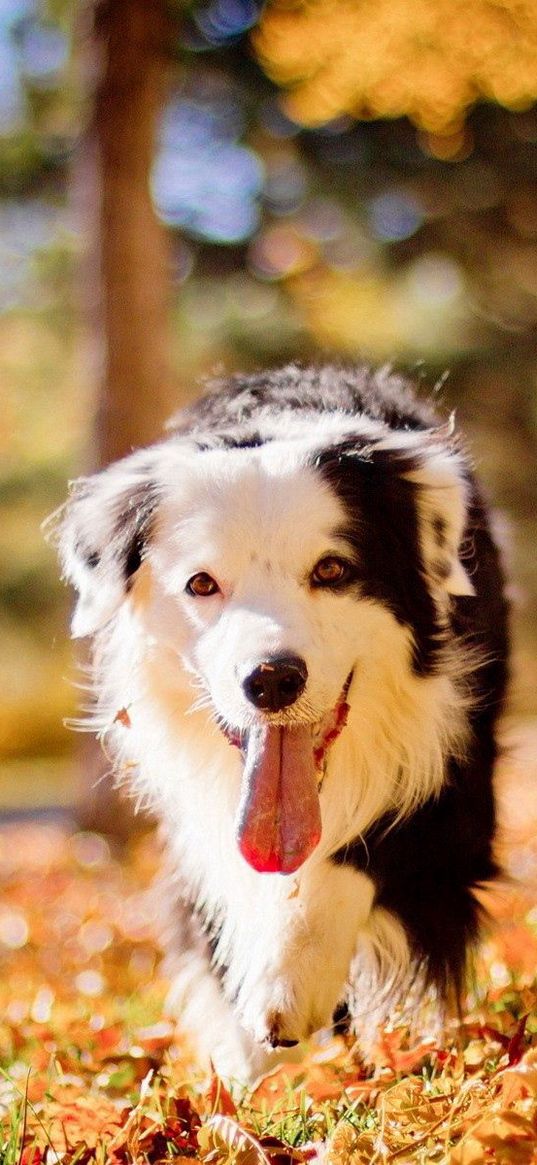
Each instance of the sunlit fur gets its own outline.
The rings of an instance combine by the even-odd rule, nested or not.
[[[463,559],[469,490],[467,465],[447,428],[396,429],[379,418],[337,410],[298,413],[282,397],[282,410],[260,405],[257,423],[261,438],[230,448],[207,423],[203,444],[187,430],[77,485],[57,522],[64,573],[80,591],[73,634],[95,636],[93,725],[115,758],[117,776],[159,817],[166,840],[169,965],[173,979],[169,1005],[200,1048],[227,1077],[251,1078],[271,1062],[270,1042],[300,1039],[329,1023],[336,1007],[346,999],[368,1041],[409,981],[419,979],[419,957],[399,916],[380,904],[373,866],[344,858],[383,818],[391,830],[437,800],[446,783],[447,761],[464,766],[473,730],[468,720],[476,697],[470,680],[484,657],[450,630],[450,611],[456,596],[473,597],[472,561]],[[263,715],[247,701],[240,681],[258,661],[290,652],[306,660],[309,681],[297,702],[271,718],[281,724],[320,723],[336,704],[351,672],[348,723],[327,753],[320,794],[323,830],[317,848],[294,875],[259,874],[246,863],[236,847],[235,824],[243,760],[221,729],[245,734]],[[414,627],[395,616],[389,604],[361,591],[360,582],[339,592],[311,587],[311,573],[318,560],[328,554],[349,555],[347,508],[321,467],[320,454],[349,440],[343,456],[386,464],[414,498],[419,545],[408,545],[407,555],[417,555],[437,621],[435,666],[416,668]],[[196,598],[184,588],[197,571],[208,571],[221,588],[213,597]]]

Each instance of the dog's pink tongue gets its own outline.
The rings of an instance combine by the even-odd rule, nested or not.
[[[259,726],[249,733],[237,823],[238,845],[243,856],[253,868],[260,872],[275,872],[290,874],[300,867],[318,843],[321,835],[321,820],[311,727],[286,728]]]

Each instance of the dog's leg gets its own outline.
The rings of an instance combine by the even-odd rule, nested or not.
[[[166,1011],[177,1021],[179,1031],[186,1035],[200,1065],[206,1069],[213,1068],[228,1087],[241,1086],[251,1083],[270,1068],[275,1061],[275,1056],[255,1042],[240,1024],[230,1005],[224,997],[217,978],[206,961],[196,952],[190,951],[175,959],[171,985],[168,995]]]
[[[201,1067],[208,1070],[213,1067],[228,1086],[245,1086],[271,1067],[275,1060],[274,1054],[259,1046],[240,1024],[222,990],[219,972],[211,964],[211,944],[205,932],[200,918],[187,902],[174,895],[173,926],[168,935],[168,951],[163,970],[171,978],[165,1011],[177,1022],[179,1032],[186,1036]]]
[[[292,878],[280,879],[271,910],[264,904],[264,917],[256,920],[257,924],[242,936],[244,976],[241,982],[233,984],[233,967],[227,983],[236,999],[239,1016],[244,1026],[261,1045],[274,1047],[304,1038],[319,1028],[329,1025],[334,1011],[344,995],[350,967],[361,929],[366,925],[373,901],[374,886],[367,876],[349,867],[338,867],[329,860],[324,860]]]
[[[423,974],[410,949],[407,932],[398,917],[376,905],[372,910],[367,924],[362,931],[356,953],[351,965],[349,994],[347,1000],[349,1015],[349,1028],[355,1035],[365,1063],[369,1062],[377,1042],[380,1028],[396,1010],[401,1021],[421,1035],[438,1030],[437,1016],[434,1022],[430,1008],[427,1014],[427,1006],[431,1000],[424,1001],[425,985]]]

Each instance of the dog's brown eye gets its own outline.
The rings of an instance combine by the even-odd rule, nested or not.
[[[350,563],[336,556],[327,556],[319,561],[312,572],[311,579],[312,585],[318,587],[336,587],[350,580],[352,573],[352,567]]]
[[[194,596],[201,597],[208,597],[219,592],[220,588],[214,579],[207,572],[199,572],[190,578],[185,588],[188,593]]]

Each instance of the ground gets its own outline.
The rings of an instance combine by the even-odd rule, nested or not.
[[[166,985],[161,973],[152,882],[159,856],[153,835],[138,836],[120,859],[101,835],[78,832],[68,823],[39,821],[5,824],[0,828],[0,879],[4,890],[0,910],[0,1109],[3,1125],[0,1165],[128,1165],[133,1162],[151,1165],[180,1158],[241,1165],[283,1165],[320,1158],[329,1165],[359,1165],[372,1162],[445,1162],[451,1165],[531,1165],[537,1158],[537,728],[528,725],[510,731],[499,783],[502,818],[501,853],[514,882],[488,900],[495,920],[480,952],[474,989],[463,1021],[440,1048],[429,1042],[409,1047],[405,1031],[396,1027],[381,1033],[371,1070],[364,1071],[349,1042],[329,1037],[304,1047],[302,1061],[281,1067],[243,1098],[231,1097],[216,1077],[200,1073],[181,1035],[162,1017]]]

